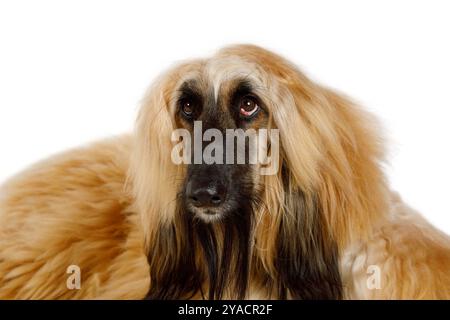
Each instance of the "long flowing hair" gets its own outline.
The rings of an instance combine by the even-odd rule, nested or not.
[[[210,59],[185,62],[173,68],[159,78],[146,95],[137,121],[130,173],[136,205],[140,213],[150,268],[150,298],[186,298],[197,295],[212,299],[248,297],[249,287],[266,288],[268,297],[277,298],[341,298],[343,289],[339,269],[339,255],[352,240],[368,238],[372,227],[386,211],[387,190],[383,174],[380,168],[384,153],[375,120],[344,97],[311,81],[288,61],[273,53],[252,45],[241,45],[223,49]],[[180,204],[182,199],[180,192],[187,168],[173,164],[170,157],[172,148],[171,135],[176,126],[171,107],[174,91],[182,77],[207,69],[213,79],[230,72],[230,68],[247,68],[263,84],[261,89],[269,107],[271,125],[280,130],[280,169],[276,175],[263,176],[255,189],[249,190],[250,202],[242,204],[238,212],[222,224],[206,225],[197,222],[186,214]]]

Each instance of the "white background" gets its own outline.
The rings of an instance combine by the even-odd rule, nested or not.
[[[0,182],[32,163],[56,152],[101,138],[131,130],[140,98],[153,78],[175,61],[210,54],[223,45],[246,42],[257,44],[275,50],[295,62],[312,78],[346,93],[380,117],[385,125],[389,142],[389,161],[391,165],[386,169],[393,189],[398,190],[405,200],[420,211],[437,226],[450,234],[450,156],[448,139],[450,135],[450,3],[446,1],[272,1],[145,1],[41,1],[1,1],[0,9]]]

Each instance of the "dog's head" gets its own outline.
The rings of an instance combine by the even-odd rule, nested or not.
[[[339,297],[340,283],[336,264],[337,248],[345,245],[350,237],[365,235],[369,221],[376,218],[384,206],[384,182],[377,164],[383,152],[364,114],[347,100],[309,80],[289,62],[275,54],[255,46],[243,45],[223,49],[211,58],[183,63],[164,74],[153,86],[145,98],[139,115],[130,171],[137,208],[140,213],[149,256],[153,297],[180,297],[207,288],[211,298],[245,296],[251,269],[261,285],[270,285],[278,297]],[[319,281],[325,290],[313,288]]]

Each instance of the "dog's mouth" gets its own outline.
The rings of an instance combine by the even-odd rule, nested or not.
[[[202,209],[198,209],[200,210],[195,210],[195,217],[206,223],[212,223],[219,222],[223,219],[224,215],[223,213],[215,211],[216,210]]]
[[[218,206],[200,207],[195,206],[189,202],[186,204],[188,212],[193,215],[195,219],[199,220],[205,223],[219,223],[225,220],[234,209],[234,206],[232,205],[233,201],[227,200]]]

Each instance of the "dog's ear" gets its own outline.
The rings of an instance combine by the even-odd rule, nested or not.
[[[173,219],[176,209],[176,201],[178,186],[181,180],[180,175],[181,166],[176,166],[171,159],[171,152],[172,146],[171,137],[174,127],[169,107],[171,96],[175,90],[177,76],[175,69],[161,76],[150,88],[142,101],[135,128],[131,158],[129,177],[136,208],[140,215],[142,227],[145,239],[146,250],[161,226],[168,226]]]
[[[177,83],[183,73],[183,66],[179,66],[159,77],[148,91],[143,100],[136,124],[129,176],[136,207],[141,219],[141,225],[145,240],[145,247],[150,268],[150,290],[147,298],[158,299],[177,299],[198,289],[197,273],[195,269],[194,249],[186,221],[181,220],[184,216],[177,217],[178,207],[178,195],[184,172],[182,166],[177,166],[172,162],[171,155],[173,145],[171,139],[175,127],[170,104],[173,99]]]
[[[351,240],[366,238],[370,236],[372,226],[387,212],[387,188],[383,172],[380,167],[384,159],[383,141],[378,134],[378,121],[342,96],[311,82],[296,69],[292,69],[289,75],[280,80],[286,89],[287,101],[292,100],[285,106],[296,110],[297,119],[281,118],[282,112],[277,112],[278,121],[283,120],[290,125],[289,139],[282,141],[286,157],[285,157],[296,183],[302,191],[316,198],[318,210],[322,215],[323,228],[328,229],[340,248],[344,248]],[[316,174],[309,174],[310,180],[306,180],[303,169]],[[292,142],[295,136],[299,143]]]
[[[351,240],[368,238],[376,221],[387,212],[386,197],[387,189],[382,171],[380,167],[383,157],[383,147],[377,133],[376,121],[345,98],[311,82],[294,68],[279,79],[285,89],[283,106],[274,112],[274,117],[280,130],[281,141],[285,171],[282,178],[284,189],[285,210],[281,217],[277,256],[276,269],[280,270],[279,286],[281,296],[285,288],[293,297],[304,298],[341,298],[342,293],[339,275],[338,254]],[[294,114],[297,119],[289,118],[289,114]],[[284,263],[291,260],[291,265]]]

